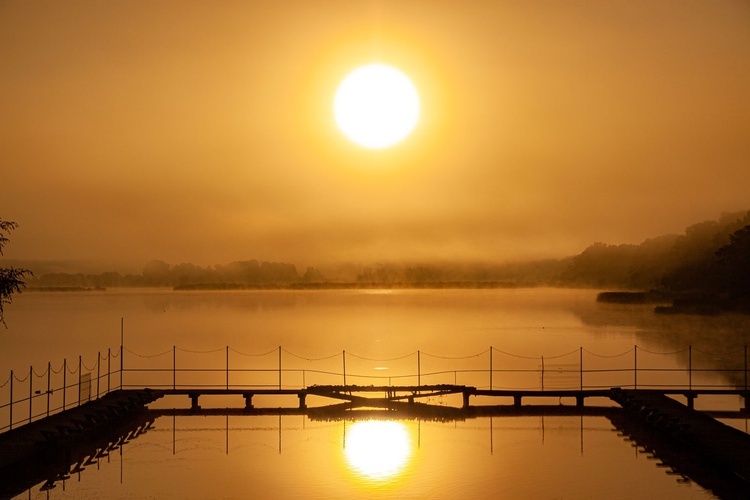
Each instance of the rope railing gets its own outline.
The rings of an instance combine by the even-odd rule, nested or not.
[[[336,358],[342,355],[340,353],[336,353],[331,355],[320,357],[312,358],[301,356],[282,348],[281,351],[298,359],[304,360],[310,362],[321,361]]]
[[[98,352],[93,364],[79,355],[77,360],[65,359],[57,370],[49,363],[40,371],[31,366],[27,370],[11,371],[0,387],[0,433],[50,414],[96,399],[113,390],[124,388],[190,388],[209,387],[230,389],[275,388],[305,388],[311,385],[390,385],[459,384],[485,389],[592,389],[610,387],[681,389],[729,388],[748,391],[748,346],[725,352],[711,352],[691,347],[665,352],[650,350],[637,345],[617,353],[599,353],[582,347],[567,352],[538,356],[510,352],[492,347],[473,353],[447,355],[419,350],[387,357],[371,357],[344,350],[321,356],[305,356],[281,346],[251,354],[227,345],[214,349],[198,350],[175,346],[157,353],[141,353],[122,346]],[[208,362],[199,363],[202,355],[213,355],[225,352],[225,361],[218,366],[214,357]],[[652,359],[638,358],[642,354],[671,358],[669,363],[660,365]],[[122,358],[127,350],[129,363],[125,368]],[[330,367],[337,359],[341,361],[338,369]],[[423,360],[429,360],[427,369],[423,369]],[[111,362],[119,356],[120,364]],[[189,367],[188,361],[199,365]]]
[[[458,356],[450,356],[430,354],[425,352],[419,351],[423,355],[434,358],[448,360],[455,360],[470,359],[482,356],[490,352],[491,348],[486,350],[485,350],[475,354],[470,355]]]
[[[115,387],[112,382],[112,375],[121,374],[120,366],[112,367],[111,359],[111,349],[104,352],[95,353],[92,366],[81,357],[74,361],[64,359],[57,369],[49,362],[41,370],[31,365],[27,370],[16,371],[11,370],[7,378],[0,386],[0,432],[4,432],[47,416],[100,397],[121,387],[121,383]]]
[[[622,357],[633,352],[636,348],[635,347],[633,348],[621,353],[612,355],[605,355],[592,352],[584,348],[582,348],[583,352],[600,358],[611,359],[613,358]],[[573,353],[568,353],[571,354]]]
[[[260,353],[246,353],[233,349],[235,348],[229,347],[230,352],[231,351],[242,356],[251,357],[261,357],[269,355],[278,352],[278,348],[271,349],[271,350],[266,352]]]
[[[271,350],[250,354],[228,347],[200,351],[173,346],[172,365],[155,368],[126,368],[124,372],[141,375],[141,382],[131,381],[126,387],[145,387],[153,382],[142,377],[146,374],[172,374],[171,384],[162,380],[159,385],[163,387],[182,388],[205,382],[206,377],[224,375],[223,383],[208,384],[226,388],[235,387],[272,386],[280,388],[306,387],[310,377],[324,374],[329,380],[315,383],[346,385],[351,380],[376,382],[411,379],[419,385],[428,380],[453,375],[452,383],[457,383],[459,377],[472,380],[469,385],[493,388],[498,387],[492,377],[515,374],[538,377],[541,388],[549,388],[565,377],[566,387],[572,389],[619,386],[624,387],[676,387],[723,386],[713,381],[692,381],[693,375],[734,375],[737,380],[729,380],[724,386],[747,387],[747,361],[746,348],[731,351],[730,355],[745,351],[745,358],[742,368],[706,368],[693,366],[692,347],[666,352],[653,351],[636,346],[614,353],[601,353],[581,348],[553,355],[532,356],[514,353],[492,347],[478,352],[461,355],[445,355],[420,351],[414,351],[390,357],[371,357],[344,350],[335,353],[315,357],[305,356],[279,346]],[[177,356],[177,352],[204,353],[215,353],[226,351],[226,361],[223,367],[191,367]],[[639,353],[661,356],[673,356],[688,352],[689,364],[684,368],[684,360],[678,359],[675,366],[660,366],[638,359]],[[427,371],[422,369],[423,358],[446,363],[459,362],[464,364],[459,368]],[[247,362],[230,360],[230,353],[244,356],[261,357],[275,355],[276,360],[265,360],[261,366],[247,367]],[[531,367],[518,367],[503,361],[493,361],[493,354],[502,354],[523,362],[534,361],[541,364]],[[319,362],[328,362],[341,359],[341,369],[337,371],[312,369],[308,364]],[[355,365],[360,362],[379,362],[386,366],[369,367],[364,371]],[[154,355],[146,355],[127,350],[141,359],[167,355],[170,350]],[[624,359],[618,366],[601,366],[602,362],[617,358]],[[575,356],[579,359],[560,365],[562,358]],[[488,377],[489,382],[477,383],[476,378],[482,374]],[[479,369],[466,366],[466,362],[484,364]],[[672,376],[662,380],[652,380],[653,375]],[[619,376],[618,381],[599,381],[611,376]],[[412,358],[416,365],[409,369],[408,364],[407,358]],[[265,377],[269,380],[250,380],[250,376]],[[398,367],[387,365],[398,361]],[[376,372],[372,370],[392,370],[388,372]],[[267,377],[276,377],[273,384]],[[708,355],[696,349],[696,354]]]
[[[358,355],[354,353],[347,353],[348,355],[358,359],[374,362],[391,362],[400,360],[417,355],[419,351],[415,351],[403,355],[394,357],[386,358],[374,358]]]

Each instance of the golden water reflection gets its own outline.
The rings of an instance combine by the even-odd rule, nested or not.
[[[412,453],[412,444],[407,428],[401,422],[393,421],[368,420],[356,422],[346,429],[345,454],[347,462],[354,472],[370,480],[381,481],[389,480],[404,472]]]

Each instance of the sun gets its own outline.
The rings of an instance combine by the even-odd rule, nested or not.
[[[372,149],[380,149],[392,146],[406,138],[415,127],[419,119],[420,105],[419,95],[415,86],[407,76],[396,68],[382,64],[370,64],[356,69],[346,76],[337,89],[334,100],[334,113],[336,122],[341,131],[352,141],[364,147]]]
[[[347,460],[356,472],[368,479],[376,481],[383,481],[398,475],[408,463],[411,453],[411,443],[408,432],[402,423],[394,421],[369,420],[356,422],[349,431],[346,441],[345,452]]]

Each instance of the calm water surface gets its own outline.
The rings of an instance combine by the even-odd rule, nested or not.
[[[458,383],[487,387],[540,387],[540,375],[513,372],[516,368],[538,370],[543,355],[547,370],[546,387],[578,386],[579,379],[554,373],[572,366],[624,368],[621,374],[587,374],[586,385],[625,385],[633,383],[634,345],[638,344],[637,366],[712,368],[740,365],[750,326],[746,317],[655,316],[651,307],[597,304],[595,290],[514,289],[498,290],[176,292],[165,290],[118,290],[84,293],[23,293],[7,310],[9,329],[0,333],[0,383],[10,370],[28,374],[29,366],[59,369],[63,359],[92,369],[98,352],[119,349],[122,317],[124,321],[125,367],[227,367],[265,368],[275,384],[279,346],[283,347],[284,387],[339,382],[344,360],[349,383],[413,383],[418,370],[424,383]],[[369,420],[363,415],[348,420],[317,421],[305,416],[157,416],[152,429],[46,492],[36,485],[18,498],[332,498],[521,498],[712,498],[711,494],[693,482],[684,482],[623,436],[606,416],[493,417],[454,422]],[[736,383],[741,373],[697,373],[694,383]],[[257,383],[243,378],[266,375],[231,373],[231,384]],[[206,375],[206,383],[224,383],[226,373]],[[162,401],[152,408],[187,405],[187,401]],[[125,373],[125,384],[142,383],[137,374]],[[722,408],[737,409],[739,400],[718,402]],[[172,384],[171,373],[148,384]],[[646,373],[637,375],[639,385],[649,382]],[[491,361],[495,371],[491,383],[487,371]],[[0,400],[7,400],[6,388],[0,390]],[[744,429],[746,420],[732,423]]]

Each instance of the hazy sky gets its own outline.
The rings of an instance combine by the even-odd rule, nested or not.
[[[108,260],[139,264],[154,258],[205,265],[248,259],[288,261],[301,266],[338,261],[358,262],[441,259],[499,260],[576,254],[592,242],[636,243],[730,211],[750,209],[750,3],[746,0],[466,1],[135,1],[0,0],[0,217],[21,223],[6,249],[6,258]],[[373,61],[394,65],[410,76],[420,93],[423,115],[409,139],[389,150],[365,150],[347,140],[334,125],[332,103],[335,88],[350,70]]]

